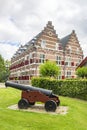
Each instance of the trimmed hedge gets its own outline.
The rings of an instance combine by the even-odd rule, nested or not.
[[[32,82],[31,80],[32,85],[38,87],[47,89],[52,90],[53,90],[53,93],[64,96],[66,96],[82,99],[87,100],[87,81],[86,79],[82,80],[58,80],[46,78],[39,77],[37,78],[32,78]]]

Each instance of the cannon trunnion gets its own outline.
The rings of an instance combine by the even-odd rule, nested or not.
[[[15,88],[21,90],[22,90],[21,97],[21,98],[18,103],[18,107],[21,109],[26,109],[31,106],[34,105],[35,105],[36,102],[40,102],[45,103],[45,110],[48,111],[55,111],[57,107],[58,105],[59,107],[60,102],[59,97],[52,93],[52,90],[48,90],[40,88],[34,87],[29,85],[28,87],[28,85],[24,85],[16,83],[15,83],[8,81],[5,83],[6,87],[10,87]]]

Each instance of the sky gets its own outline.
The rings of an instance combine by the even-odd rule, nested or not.
[[[25,43],[29,41],[40,32],[43,30],[46,25],[48,21],[52,21],[52,25],[53,24],[57,34],[58,34],[58,38],[62,38],[71,33],[73,29],[74,30],[75,30],[77,36],[80,44],[83,50],[84,56],[84,57],[87,56],[87,11],[87,0],[0,0],[0,53],[3,57],[6,60],[10,60],[14,53],[16,52],[20,45],[24,45]]]

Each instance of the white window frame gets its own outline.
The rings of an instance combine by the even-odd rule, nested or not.
[[[72,71],[70,70],[66,70],[66,76],[64,77],[69,78],[71,78],[72,74]]]
[[[56,63],[59,65],[61,65],[61,56],[56,56]]]
[[[59,48],[59,43],[58,44],[57,42],[55,47],[57,51]]]
[[[69,46],[70,54],[72,51],[72,50],[71,46]]]
[[[66,57],[65,60],[65,65],[70,66],[71,66],[71,57]]]
[[[29,59],[32,59],[32,53],[29,54]]]
[[[79,54],[79,49],[77,47],[76,52],[76,54]]]
[[[46,47],[46,40],[43,40],[42,38],[41,43],[41,47],[44,48]]]
[[[39,63],[44,63],[45,59],[45,54],[40,54],[40,58],[41,62]]]

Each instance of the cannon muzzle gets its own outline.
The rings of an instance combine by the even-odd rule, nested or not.
[[[38,91],[44,94],[49,96],[52,95],[52,90],[49,90],[41,88],[34,87],[29,85],[30,86],[21,84],[10,82],[11,81],[6,81],[5,84],[6,87],[10,87],[14,88],[25,91]]]

